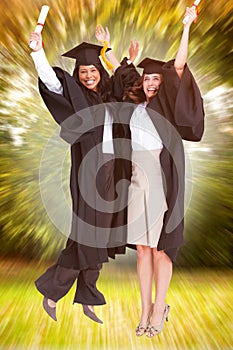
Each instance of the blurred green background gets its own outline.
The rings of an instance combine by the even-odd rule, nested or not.
[[[41,6],[46,3],[36,0],[0,0],[1,13],[0,22],[1,34],[0,73],[0,111],[1,173],[0,177],[1,199],[0,233],[1,241],[0,248],[2,305],[1,314],[2,324],[0,344],[3,348],[26,348],[28,327],[27,322],[34,325],[30,337],[29,349],[70,349],[74,345],[88,349],[85,331],[80,342],[66,344],[65,330],[59,328],[61,336],[54,336],[55,325],[50,326],[51,322],[44,313],[38,329],[33,307],[41,301],[33,286],[34,279],[56,258],[66,239],[52,223],[42,203],[39,186],[39,174],[40,162],[45,146],[57,127],[41,100],[37,87],[37,77],[27,43],[30,34],[34,29]],[[193,290],[193,313],[198,312],[200,302],[202,313],[208,303],[209,310],[214,313],[213,305],[221,311],[217,320],[211,319],[206,328],[195,320],[197,338],[201,328],[204,335],[197,340],[191,331],[193,324],[181,323],[183,338],[177,339],[174,334],[161,335],[159,349],[229,349],[233,346],[226,308],[232,308],[229,302],[232,279],[233,248],[232,223],[233,166],[232,162],[233,144],[233,126],[232,122],[233,108],[233,56],[232,49],[233,27],[233,9],[230,1],[205,0],[201,2],[199,20],[191,28],[188,63],[199,85],[204,99],[206,116],[206,130],[201,143],[185,143],[187,157],[191,160],[192,174],[189,180],[192,190],[192,198],[187,210],[185,231],[186,245],[180,249],[174,277],[174,288],[170,295],[174,302],[187,298],[186,313],[190,306],[190,298],[184,294]],[[140,44],[140,55],[136,63],[146,56],[166,60],[175,57],[182,30],[182,18],[186,7],[192,2],[168,0],[150,2],[131,0],[114,0],[109,2],[86,0],[46,0],[50,8],[43,34],[46,53],[51,65],[58,65],[72,72],[72,61],[59,55],[82,41],[96,42],[94,34],[96,24],[108,25],[111,35],[111,44],[120,59],[127,54],[131,38],[136,38]],[[123,306],[126,294],[128,311],[119,315],[119,322],[113,321],[114,325],[103,334],[96,325],[83,321],[94,340],[90,345],[97,349],[131,349],[152,348],[152,342],[136,344],[132,330],[137,321],[129,325],[125,319],[130,310],[139,314],[139,297],[136,277],[135,254],[128,252],[127,256],[118,258],[116,262],[106,265],[100,281],[103,291],[107,293],[111,309],[110,322]],[[125,273],[125,287],[116,300],[113,296],[119,273]],[[225,331],[220,332],[215,343],[209,343],[205,333],[217,325]],[[54,158],[48,158],[48,170],[52,178],[56,172]],[[64,180],[68,181],[69,166],[67,157],[64,168]],[[130,331],[132,338],[126,345],[124,335]],[[65,314],[64,318],[72,324],[74,315]],[[25,310],[14,308],[16,302],[26,306]],[[216,293],[210,296],[211,282]],[[199,300],[197,289],[202,297],[206,295],[205,300]],[[182,312],[178,303],[177,315]],[[28,297],[26,302],[23,298],[24,294]],[[126,322],[128,329],[121,325]],[[178,328],[174,323],[173,332]],[[112,278],[112,270],[117,278]],[[18,313],[21,321],[17,323]]]

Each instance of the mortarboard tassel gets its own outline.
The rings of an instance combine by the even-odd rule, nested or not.
[[[108,68],[109,70],[113,70],[114,69],[114,65],[106,58],[105,54],[108,47],[108,42],[106,41],[102,41],[103,45],[104,45],[100,52],[101,57],[104,62]]]

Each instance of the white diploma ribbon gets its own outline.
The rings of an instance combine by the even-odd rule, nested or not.
[[[196,8],[199,4],[201,0],[195,0],[192,6],[193,7],[195,7]],[[186,15],[183,20],[183,24],[186,24],[189,20],[189,15]]]
[[[45,5],[43,5],[40,12],[38,19],[37,24],[34,31],[37,33],[41,33],[44,24],[49,10],[49,6]],[[37,45],[37,41],[33,40],[34,41],[31,41],[29,46],[30,46],[31,49],[35,49],[36,45]]]

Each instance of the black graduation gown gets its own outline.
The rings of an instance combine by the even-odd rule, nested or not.
[[[125,209],[118,214],[112,214],[112,209],[111,202],[107,202],[109,194],[106,186],[105,161],[101,144],[103,136],[103,129],[105,113],[105,104],[95,106],[90,109],[86,98],[80,86],[76,83],[75,79],[62,69],[56,67],[54,69],[63,87],[63,95],[57,94],[48,90],[44,84],[39,79],[39,90],[44,101],[48,109],[57,123],[61,126],[60,136],[66,141],[71,144],[71,163],[70,186],[73,210],[71,231],[66,248],[61,254],[58,261],[59,265],[80,270],[85,269],[91,266],[108,261],[108,257],[115,258],[115,254],[125,254],[126,231],[118,230],[119,236],[114,236],[111,230],[111,226],[125,224],[126,220],[126,214]],[[115,176],[114,161],[108,161],[110,172],[110,177],[114,175],[114,184],[119,174]],[[115,136],[121,133],[119,127],[114,125],[113,129]],[[114,194],[110,193],[111,201]],[[117,167],[119,172],[121,167]],[[102,198],[107,200],[102,202]]]
[[[166,63],[163,67],[163,81],[156,96],[152,98],[147,107],[147,111],[160,136],[163,143],[163,149],[160,155],[160,159],[163,178],[163,184],[167,202],[168,209],[164,216],[164,221],[158,245],[158,250],[165,250],[172,260],[175,260],[178,247],[184,243],[183,233],[184,225],[184,174],[185,170],[184,157],[184,153],[182,139],[190,141],[200,141],[204,130],[204,116],[203,101],[198,87],[187,65],[185,65],[184,72],[180,80],[174,68],[174,60]],[[116,70],[114,80],[115,90],[115,94],[120,101],[123,95],[124,87],[128,87],[133,85],[134,81],[140,76],[133,65],[128,65],[124,59],[121,66]],[[130,133],[129,122],[134,110],[137,105],[129,103],[122,106],[120,115],[122,123],[125,123],[126,133],[130,139]],[[135,249],[133,244],[128,246]],[[128,152],[132,152],[131,148]]]

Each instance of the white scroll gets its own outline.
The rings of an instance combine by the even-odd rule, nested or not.
[[[41,11],[38,18],[37,24],[35,28],[35,32],[40,33],[41,33],[42,30],[47,16],[49,10],[49,6],[45,5],[43,5],[41,9]],[[36,45],[37,45],[37,41],[31,41],[29,46],[30,46],[31,49],[35,49]]]

